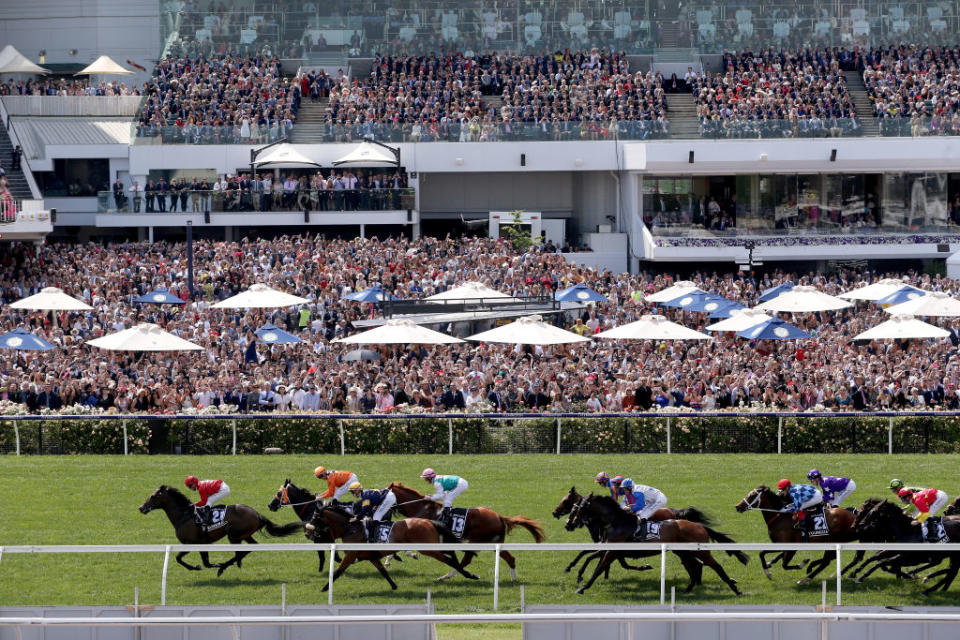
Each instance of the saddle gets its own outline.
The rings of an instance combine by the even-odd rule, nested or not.
[[[640,520],[636,529],[633,535],[633,541],[640,542],[646,542],[660,539],[660,522],[646,520],[646,519]]]
[[[220,528],[226,525],[225,513],[227,508],[225,505],[217,505],[212,507],[208,506],[195,508],[196,520],[198,524],[206,533]]]
[[[950,542],[949,538],[945,530],[941,517],[931,517],[921,524],[922,536],[922,541],[926,543],[946,543]]]

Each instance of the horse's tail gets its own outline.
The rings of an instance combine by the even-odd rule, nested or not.
[[[709,527],[704,527],[712,541],[723,543],[735,543],[735,541],[727,535],[717,531]],[[737,550],[729,550],[725,552],[730,556],[734,557],[744,565],[748,565],[749,557],[744,552]]]
[[[675,519],[685,520],[702,524],[706,526],[710,526],[714,523],[711,518],[703,512],[695,507],[691,506],[683,509],[679,509],[675,511]]]
[[[440,543],[451,543],[458,544],[462,542],[452,531],[439,521],[435,520],[430,520],[440,537]]]
[[[270,536],[277,537],[286,537],[303,530],[304,523],[300,521],[296,521],[281,525],[277,525],[263,515],[258,514],[260,525],[259,529]]]
[[[521,515],[511,517],[499,516],[506,530],[504,534],[508,534],[517,526],[524,528],[530,532],[536,543],[542,543],[546,538],[545,533],[540,523],[537,521]]]

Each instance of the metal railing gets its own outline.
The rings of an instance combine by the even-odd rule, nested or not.
[[[86,117],[130,117],[136,115],[142,98],[138,95],[98,96],[56,96],[8,95],[1,98],[10,116]]]
[[[227,212],[301,212],[305,210],[317,212],[395,211],[415,208],[415,190],[411,188],[351,189],[297,189],[265,193],[249,189],[205,190],[182,189],[178,187],[173,189],[132,191],[126,184],[123,193],[118,200],[113,191],[101,191],[97,193],[99,213],[182,213]]]

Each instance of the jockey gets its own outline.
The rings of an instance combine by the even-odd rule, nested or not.
[[[818,487],[822,492],[823,502],[829,506],[835,506],[839,507],[843,502],[856,488],[855,482],[851,479],[843,477],[823,476],[818,469],[812,469],[807,476],[813,486]]]
[[[328,487],[326,491],[318,497],[326,504],[331,500],[336,503],[341,497],[347,493],[351,484],[359,481],[356,475],[349,471],[342,471],[328,470],[321,466],[315,469],[314,473],[317,478],[322,480],[326,480]]]
[[[665,507],[667,503],[667,498],[660,490],[646,485],[636,484],[630,478],[622,480],[620,490],[624,497],[624,509],[638,515],[642,520],[646,520],[659,509]]]
[[[895,478],[890,481],[889,486],[892,493],[899,495],[900,490],[906,488],[915,493],[923,491],[924,489],[920,487],[906,487],[903,481],[899,479]]]
[[[777,487],[779,496],[788,495],[792,501],[792,503],[783,508],[780,512],[789,513],[796,512],[798,525],[805,520],[805,515],[804,510],[822,503],[823,501],[823,496],[820,490],[813,486],[804,484],[797,485],[793,485],[789,479],[784,478],[779,481]]]
[[[376,490],[364,490],[360,482],[354,482],[349,485],[349,491],[357,500],[354,507],[354,516],[360,519],[371,518],[367,523],[368,539],[373,542],[373,533],[376,527],[376,523],[388,519],[391,509],[396,503],[396,497],[390,489]]]
[[[907,488],[903,488],[898,492],[898,496],[904,504],[912,504],[917,510],[918,514],[916,520],[922,523],[930,517],[935,515],[947,505],[949,499],[946,493],[941,490],[933,488],[925,489],[917,491]]]
[[[217,502],[227,497],[230,493],[230,489],[228,485],[220,479],[199,481],[197,477],[190,475],[185,480],[185,486],[191,490],[198,491],[200,498],[195,504],[197,517],[201,523],[207,520],[210,512],[210,508]]]
[[[434,486],[435,494],[429,497],[434,501],[442,501],[443,507],[440,517],[440,521],[449,527],[452,506],[454,499],[469,488],[469,486],[466,480],[456,475],[438,475],[431,467],[423,470],[421,477]]]
[[[618,500],[618,494],[617,487],[614,486],[609,475],[605,472],[599,472],[595,479],[600,486],[606,488],[610,491],[611,496],[614,500]],[[622,481],[621,475],[616,477]]]
[[[621,490],[621,486],[624,480],[624,476],[618,475],[610,479],[610,485],[611,497],[615,500],[622,506],[625,504],[625,496]]]

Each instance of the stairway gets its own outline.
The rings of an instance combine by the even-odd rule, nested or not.
[[[11,161],[13,145],[5,128],[0,125],[0,160],[7,175],[8,189],[15,200],[30,199],[34,197],[22,170],[15,170],[11,168]]]
[[[855,107],[857,117],[861,125],[863,136],[879,136],[879,126],[874,113],[873,105],[869,97],[859,71],[844,71],[843,74],[846,81],[847,88]]]
[[[668,116],[670,123],[670,137],[678,139],[700,138],[700,132],[696,104],[692,94],[686,92],[677,94],[667,94]]]
[[[308,97],[301,100],[300,108],[290,138],[290,142],[300,144],[315,143],[322,143],[326,129],[325,125],[328,103],[328,98],[322,97],[315,103]]]
[[[660,47],[664,49],[671,49],[680,47],[680,29],[677,21],[668,21],[664,20],[659,24]]]

